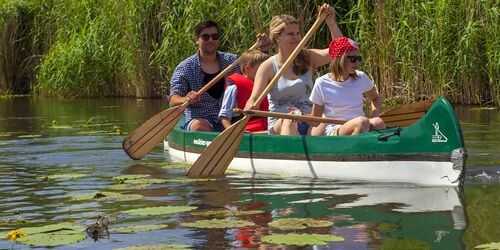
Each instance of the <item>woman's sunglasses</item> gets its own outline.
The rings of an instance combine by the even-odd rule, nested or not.
[[[200,36],[203,41],[208,41],[211,37],[212,39],[213,40],[219,40],[219,35],[218,33],[215,33],[211,34],[204,34],[200,35]]]
[[[362,62],[362,56],[350,56],[348,55],[347,57],[350,61],[352,63],[356,63],[357,61]]]

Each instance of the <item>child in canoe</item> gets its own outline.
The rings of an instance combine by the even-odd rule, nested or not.
[[[313,103],[312,110],[312,115],[320,118],[323,114],[324,117],[347,121],[343,124],[327,124],[325,130],[325,135],[336,136],[351,135],[355,135],[373,130],[385,129],[384,121],[379,117],[382,107],[382,100],[377,91],[376,87],[364,72],[358,70],[359,64],[362,58],[359,51],[359,47],[357,43],[348,37],[337,37],[329,44],[329,53],[331,58],[331,62],[329,67],[330,72],[316,79],[310,98]],[[371,118],[365,117],[363,106],[365,97],[371,101]]]
[[[225,130],[226,129],[243,116],[239,114],[232,113],[232,109],[236,107],[243,109],[252,91],[255,75],[260,64],[270,56],[258,50],[252,50],[242,53],[239,63],[240,68],[243,74],[235,73],[227,77],[228,85],[225,90],[221,109],[219,113],[219,118]],[[261,131],[267,131],[267,118],[252,117],[246,125],[246,131],[252,132]],[[268,102],[267,98],[260,105],[259,110],[266,111],[268,110]]]

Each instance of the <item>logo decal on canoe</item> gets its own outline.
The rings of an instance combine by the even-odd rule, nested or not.
[[[435,133],[436,134],[432,135],[432,142],[447,142],[448,140],[446,136],[439,130],[439,123],[437,122],[434,124],[433,125],[435,129]]]
[[[198,145],[204,146],[208,146],[210,145],[212,141],[206,141],[202,139],[195,139],[193,142],[193,144]]]

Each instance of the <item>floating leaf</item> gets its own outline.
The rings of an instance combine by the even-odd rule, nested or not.
[[[324,245],[329,242],[333,242],[344,241],[343,237],[333,235],[313,234],[298,234],[292,233],[290,234],[277,234],[265,236],[261,237],[261,241],[267,243],[277,244],[282,245],[295,245],[299,246],[310,245]]]
[[[210,220],[200,220],[190,223],[181,223],[181,226],[187,227],[204,228],[232,228],[239,227],[254,226],[256,225],[252,222],[243,220],[221,219],[214,219]]]
[[[476,246],[474,247],[477,249],[494,250],[500,250],[500,242],[494,242],[492,243],[484,244]]]
[[[73,179],[80,178],[88,176],[88,174],[54,174],[56,175],[51,175],[42,177],[38,177],[38,179]]]
[[[159,245],[151,245],[137,246],[133,246],[122,248],[118,248],[112,250],[182,250],[191,249],[191,246],[189,245],[175,244],[161,244]]]
[[[400,228],[400,226],[396,224],[392,223],[387,223],[386,222],[379,224],[377,227],[380,232],[389,232],[394,231]]]
[[[161,168],[165,169],[169,169],[184,168],[188,168],[192,166],[192,164],[190,163],[185,163],[177,162],[175,163],[170,163],[166,165],[161,166]]]
[[[168,226],[166,225],[133,225],[135,226],[131,226],[123,227],[113,228],[108,231],[111,233],[131,233],[140,232],[157,230],[166,228]]]
[[[122,212],[134,215],[162,215],[176,213],[181,212],[185,212],[197,209],[197,207],[191,206],[162,206],[160,207],[149,207],[145,208],[133,209],[124,211]]]
[[[40,227],[36,227],[20,228],[19,230],[26,234],[27,237],[19,238],[15,241],[18,243],[31,245],[37,247],[47,247],[63,245],[75,243],[85,239],[85,235],[81,233],[85,227],[73,225],[68,223],[59,223],[61,224],[48,225]]]
[[[181,183],[200,182],[215,181],[218,179],[212,178],[178,178],[176,179],[169,179],[166,181],[170,182]]]
[[[20,230],[28,235],[37,234],[41,233],[59,231],[66,230],[83,231],[85,228],[81,226],[74,225],[69,223],[57,223],[59,224],[54,224],[38,227],[30,227],[22,228],[18,229]]]
[[[114,180],[121,181],[127,180],[140,179],[145,178],[151,176],[148,174],[129,174],[131,175],[127,175],[117,176],[113,177]]]
[[[110,189],[115,190],[130,190],[141,189],[145,189],[149,187],[151,185],[147,184],[115,184],[110,187]]]
[[[389,250],[398,249],[419,250],[424,250],[431,249],[431,247],[429,244],[422,242],[418,240],[406,239],[400,239],[388,238],[390,239],[385,239],[379,247],[378,250]]]
[[[220,217],[235,216],[239,216],[252,215],[257,214],[264,213],[264,211],[258,210],[245,210],[247,211],[241,210],[234,210],[222,209],[219,209],[215,210],[211,210],[195,212],[192,212],[193,215],[202,216],[211,216]]]
[[[223,173],[226,175],[238,175],[243,173],[247,173],[244,171],[232,169],[228,169]]]
[[[310,227],[325,227],[332,226],[333,222],[325,220],[317,220],[309,218],[286,218],[282,219],[278,219],[273,221],[267,224],[271,227],[280,229],[284,230],[297,229],[304,229]]]
[[[112,192],[96,192],[92,193],[80,194],[72,196],[73,201],[74,200],[90,200],[109,201],[127,201],[141,199],[143,198],[143,196],[138,194],[123,194]]]
[[[140,184],[145,185],[158,184],[167,182],[167,180],[165,179],[156,179],[152,178],[154,179],[131,179],[125,180],[119,183],[124,184],[129,184],[133,185]]]

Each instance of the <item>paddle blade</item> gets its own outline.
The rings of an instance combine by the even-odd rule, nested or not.
[[[205,176],[215,176],[223,174],[236,154],[244,134],[246,125],[250,117],[245,115],[242,119],[235,123],[225,130],[211,142],[209,146],[205,149],[185,175],[192,177]]]
[[[122,146],[129,157],[135,160],[142,159],[147,154],[170,133],[177,123],[182,115],[184,110],[188,105],[190,103],[186,102],[182,104],[182,105],[170,108],[159,113],[149,119],[127,136],[123,141]]]
[[[401,105],[387,111],[383,112],[380,116],[384,121],[387,126],[399,126],[403,127],[411,125],[420,119],[430,108],[436,100],[431,100],[425,101],[412,103]]]

